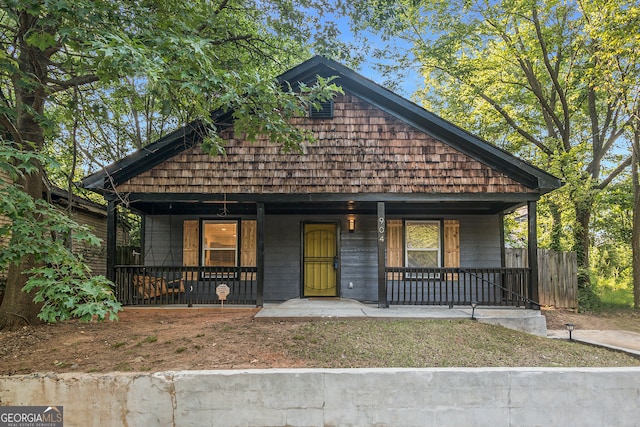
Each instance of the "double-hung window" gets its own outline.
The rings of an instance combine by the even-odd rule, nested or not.
[[[405,226],[405,253],[406,267],[413,268],[437,268],[441,267],[441,226],[439,221],[406,221]]]
[[[202,265],[209,267],[236,267],[238,264],[238,222],[202,221]]]

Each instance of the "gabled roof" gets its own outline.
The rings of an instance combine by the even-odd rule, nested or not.
[[[336,76],[335,82],[342,87],[344,91],[364,100],[387,113],[480,162],[500,172],[540,194],[546,193],[560,187],[562,183],[555,177],[467,132],[462,129],[370,80],[337,62],[320,56],[316,56],[279,76],[281,82],[289,82],[294,87],[299,83],[312,84],[318,76],[327,77]],[[84,178],[81,182],[82,187],[101,192],[114,184],[118,185],[148,170],[200,142],[205,130],[201,122],[194,121],[102,170]],[[230,123],[231,113],[213,113],[215,123]]]

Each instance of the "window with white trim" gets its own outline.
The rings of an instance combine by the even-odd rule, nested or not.
[[[236,267],[238,263],[238,222],[202,221],[202,265],[214,267]]]
[[[406,221],[405,226],[405,253],[406,267],[413,268],[436,268],[441,267],[441,226],[439,221]]]

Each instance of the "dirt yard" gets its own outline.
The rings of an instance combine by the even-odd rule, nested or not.
[[[49,325],[30,326],[8,331],[0,331],[0,375],[11,375],[38,372],[89,372],[177,370],[300,367],[317,366],[308,359],[294,356],[290,349],[309,338],[304,322],[274,322],[256,321],[252,318],[258,309],[193,308],[189,309],[128,309],[120,313],[118,322],[94,323],[83,323],[72,321]],[[561,311],[546,311],[549,329],[564,329],[564,323],[575,323],[580,329],[613,329],[625,325],[640,332],[638,316],[622,319],[615,317],[591,316]],[[483,328],[476,323],[466,323],[459,329]],[[551,340],[540,339],[538,343],[528,344],[534,347]],[[484,333],[485,329],[478,329],[467,333]]]

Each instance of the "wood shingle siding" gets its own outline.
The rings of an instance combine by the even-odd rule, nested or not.
[[[202,152],[199,145],[185,151],[118,186],[119,192],[160,193],[199,193],[212,194],[235,193],[243,194],[366,193],[529,193],[531,189],[420,131],[387,113],[352,95],[343,95],[334,100],[334,119],[299,118],[295,120],[300,127],[314,133],[317,142],[303,145],[303,153],[282,154],[280,146],[270,144],[264,139],[259,139],[253,144],[227,130],[222,135],[227,141],[226,156],[212,156]]]

